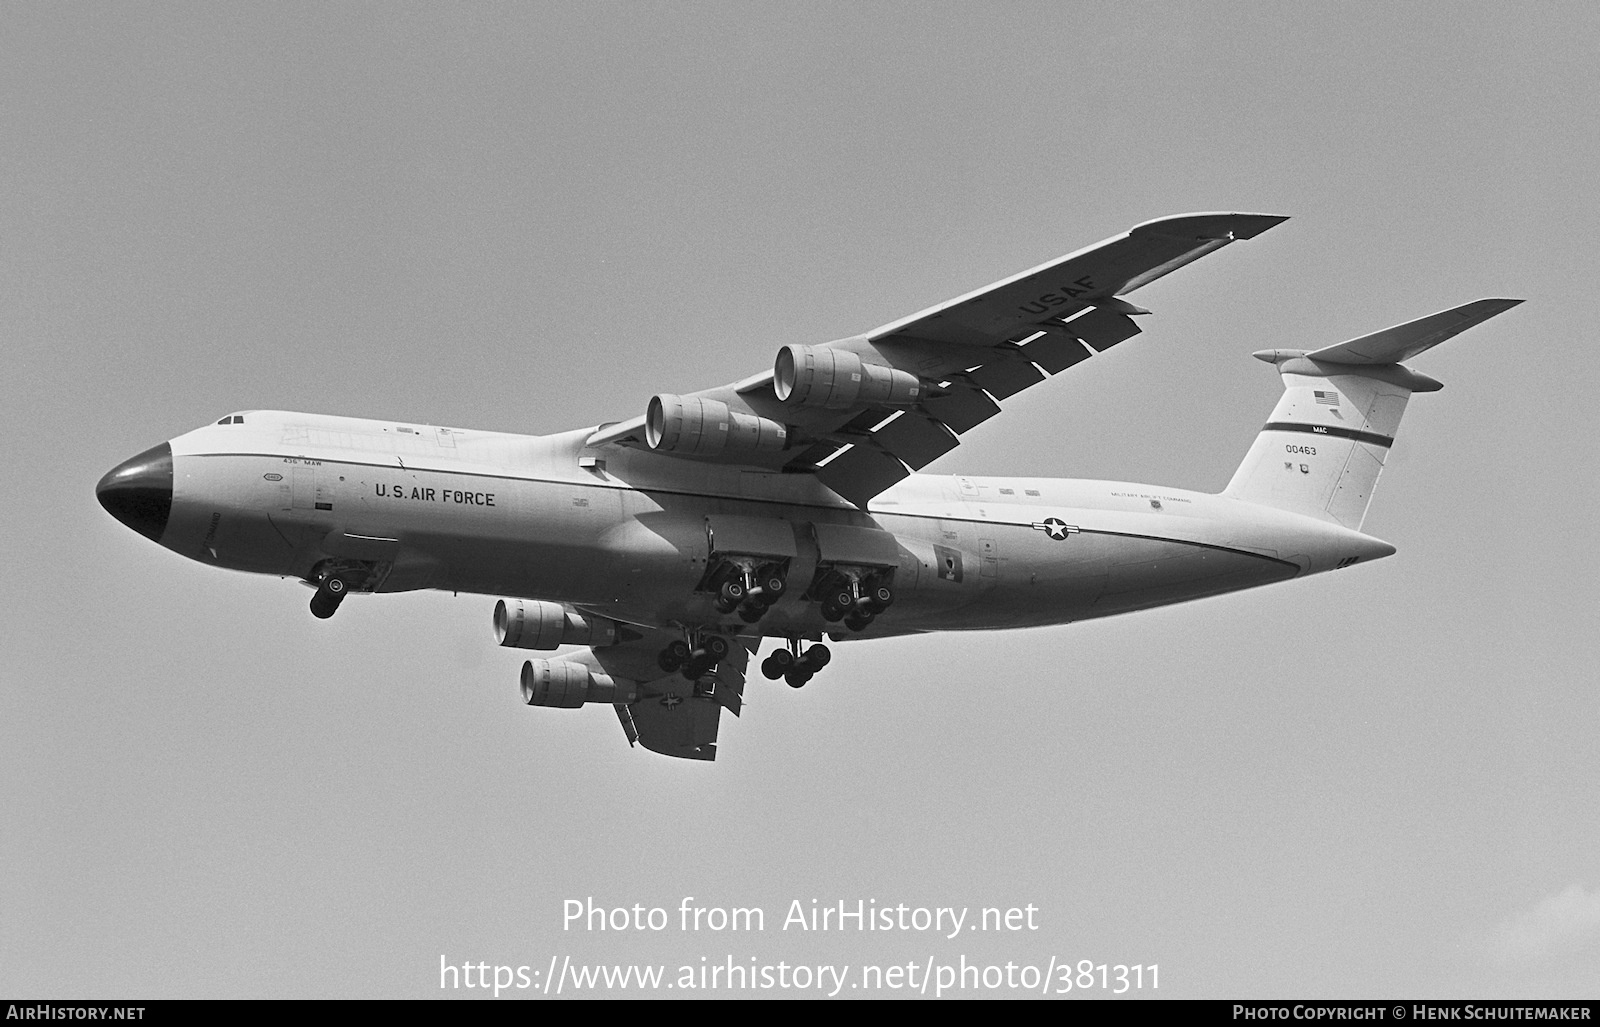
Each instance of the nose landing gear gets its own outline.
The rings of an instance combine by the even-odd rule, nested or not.
[[[330,562],[316,569],[312,577],[306,580],[314,585],[316,590],[309,604],[310,612],[319,619],[331,618],[351,590],[358,587],[367,587],[365,583],[370,581],[372,575],[366,569],[353,565],[334,565]]]

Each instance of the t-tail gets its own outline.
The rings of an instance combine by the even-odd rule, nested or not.
[[[1443,384],[1400,363],[1522,302],[1516,299],[1482,299],[1319,350],[1263,350],[1253,356],[1277,366],[1286,391],[1223,494],[1241,500],[1313,516],[1359,531],[1409,397],[1415,392],[1434,392]]]

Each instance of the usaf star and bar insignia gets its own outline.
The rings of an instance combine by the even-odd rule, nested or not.
[[[1044,531],[1052,540],[1066,540],[1070,535],[1080,533],[1080,527],[1068,524],[1058,517],[1051,516],[1040,522],[1035,522],[1030,525],[1034,529]]]

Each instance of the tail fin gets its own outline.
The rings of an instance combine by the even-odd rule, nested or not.
[[[1359,530],[1411,393],[1438,391],[1443,385],[1398,363],[1522,302],[1514,299],[1483,299],[1319,350],[1263,350],[1253,355],[1278,367],[1286,391],[1223,494],[1238,499],[1306,514]]]

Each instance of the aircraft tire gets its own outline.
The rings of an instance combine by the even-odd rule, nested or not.
[[[664,671],[669,674],[680,669],[689,658],[691,654],[687,643],[681,640],[675,640],[667,645],[658,656],[658,665]]]
[[[343,592],[329,592],[319,587],[311,599],[309,607],[312,614],[319,619],[326,619],[331,618],[338,608],[344,597]]]

